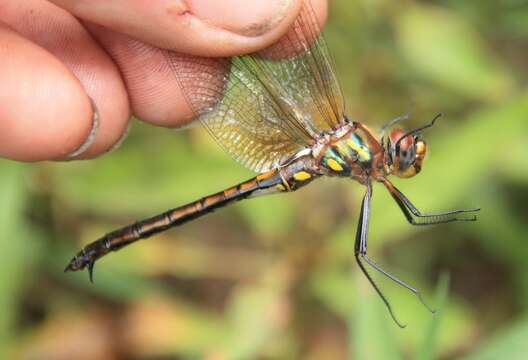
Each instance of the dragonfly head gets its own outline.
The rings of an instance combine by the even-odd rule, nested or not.
[[[395,175],[401,178],[408,178],[413,176],[421,171],[423,161],[427,152],[427,147],[425,142],[420,136],[422,131],[433,126],[438,119],[442,117],[442,113],[435,116],[430,123],[410,131],[406,132],[399,128],[392,129],[387,138],[386,145],[384,136],[382,136],[381,143],[384,150],[384,161],[385,173]],[[400,117],[392,121],[386,126],[383,127],[382,132],[389,126],[407,118],[408,117]]]
[[[421,170],[423,161],[427,152],[427,146],[424,140],[421,139],[418,134],[411,132],[407,133],[399,128],[394,128],[389,134],[387,138],[385,152],[385,170],[387,174],[395,175],[401,178],[408,178],[418,174]]]

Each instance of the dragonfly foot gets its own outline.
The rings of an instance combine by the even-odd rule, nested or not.
[[[429,305],[428,304],[423,298],[420,292],[418,291],[416,291],[415,294],[424,307],[432,314],[436,314],[437,310]]]

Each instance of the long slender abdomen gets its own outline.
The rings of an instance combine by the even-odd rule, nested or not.
[[[189,221],[202,216],[218,208],[260,193],[269,193],[281,191],[282,179],[278,170],[274,170],[267,173],[261,174],[256,177],[220,192],[202,198],[198,200],[147,219],[142,220],[109,233],[84,247],[71,261],[64,271],[78,271],[88,266],[91,273],[94,262],[111,251],[115,251],[136,241],[185,223]]]

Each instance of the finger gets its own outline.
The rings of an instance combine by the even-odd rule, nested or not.
[[[212,57],[229,56],[257,51],[276,41],[285,33],[300,11],[303,0],[271,0],[267,1],[257,0],[157,0],[153,1],[131,0],[51,0],[56,4],[66,9],[78,17],[128,35],[155,46],[189,54]]]
[[[125,80],[134,114],[144,120],[162,126],[180,126],[189,122],[193,117],[193,113],[187,103],[173,71],[168,65],[170,61],[174,62],[179,61],[182,67],[186,69],[186,77],[198,80],[207,78],[207,81],[219,81],[227,69],[222,64],[222,60],[216,60],[200,58],[184,57],[173,54],[129,37],[109,30],[99,26],[89,26],[90,31],[97,38],[118,65]],[[326,0],[311,0],[311,4],[316,16],[320,29],[324,24],[327,13],[327,5]]]
[[[178,126],[192,120],[194,114],[187,104],[185,97],[168,63],[168,57],[172,55],[167,51],[144,43],[119,33],[114,32],[98,26],[90,26],[90,31],[107,50],[119,67],[126,84],[133,114],[143,120],[156,125],[169,127]]]
[[[80,82],[64,65],[48,52],[9,29],[4,24],[0,25],[0,156],[22,161],[32,161],[62,158],[73,152],[81,146],[90,133],[92,126],[92,110],[90,102]]]
[[[60,60],[81,82],[86,94],[93,99],[99,112],[99,126],[95,135],[91,139],[91,143],[84,147],[82,154],[78,154],[78,158],[89,158],[105,152],[118,142],[125,132],[130,114],[128,99],[125,86],[122,80],[118,69],[111,59],[83,27],[78,20],[61,8],[46,1],[36,0],[27,0],[23,2],[16,0],[4,0],[0,14],[0,19],[6,23],[21,35],[44,48]],[[84,114],[82,119],[89,122],[83,126],[91,125],[91,119]],[[60,83],[55,83],[56,88],[63,85]],[[50,96],[50,103],[56,100]]]

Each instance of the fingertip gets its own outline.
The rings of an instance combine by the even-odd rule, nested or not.
[[[91,158],[103,154],[113,148],[115,144],[121,140],[127,128],[130,115],[130,108],[125,87],[118,68],[109,56],[71,13],[49,2],[33,0],[22,2],[7,2],[0,13],[0,18],[29,43],[50,55],[45,60],[42,56],[33,62],[19,63],[20,67],[29,66],[42,67],[43,76],[47,72],[46,67],[53,66],[57,69],[56,62],[60,63],[63,74],[68,74],[69,79],[58,79],[54,85],[56,89],[67,87],[66,83],[70,82],[72,74],[80,83],[83,90],[82,101],[97,110],[82,111],[85,126],[88,131],[84,133],[85,138],[79,140],[76,148],[65,157],[53,155],[53,159],[80,159]],[[49,103],[47,107],[63,106],[62,100],[54,94],[49,94]],[[71,116],[71,122],[83,121],[77,117],[79,113],[71,114],[66,106],[62,117]],[[70,130],[77,131],[80,123]],[[51,109],[43,109],[44,113]],[[54,60],[53,65],[48,61]]]
[[[91,106],[82,86],[72,73],[59,61],[45,50],[25,39],[11,29],[0,25],[0,63],[0,77],[3,81],[0,85],[0,156],[21,161],[36,161],[63,158],[76,149],[84,140],[90,131]]]

